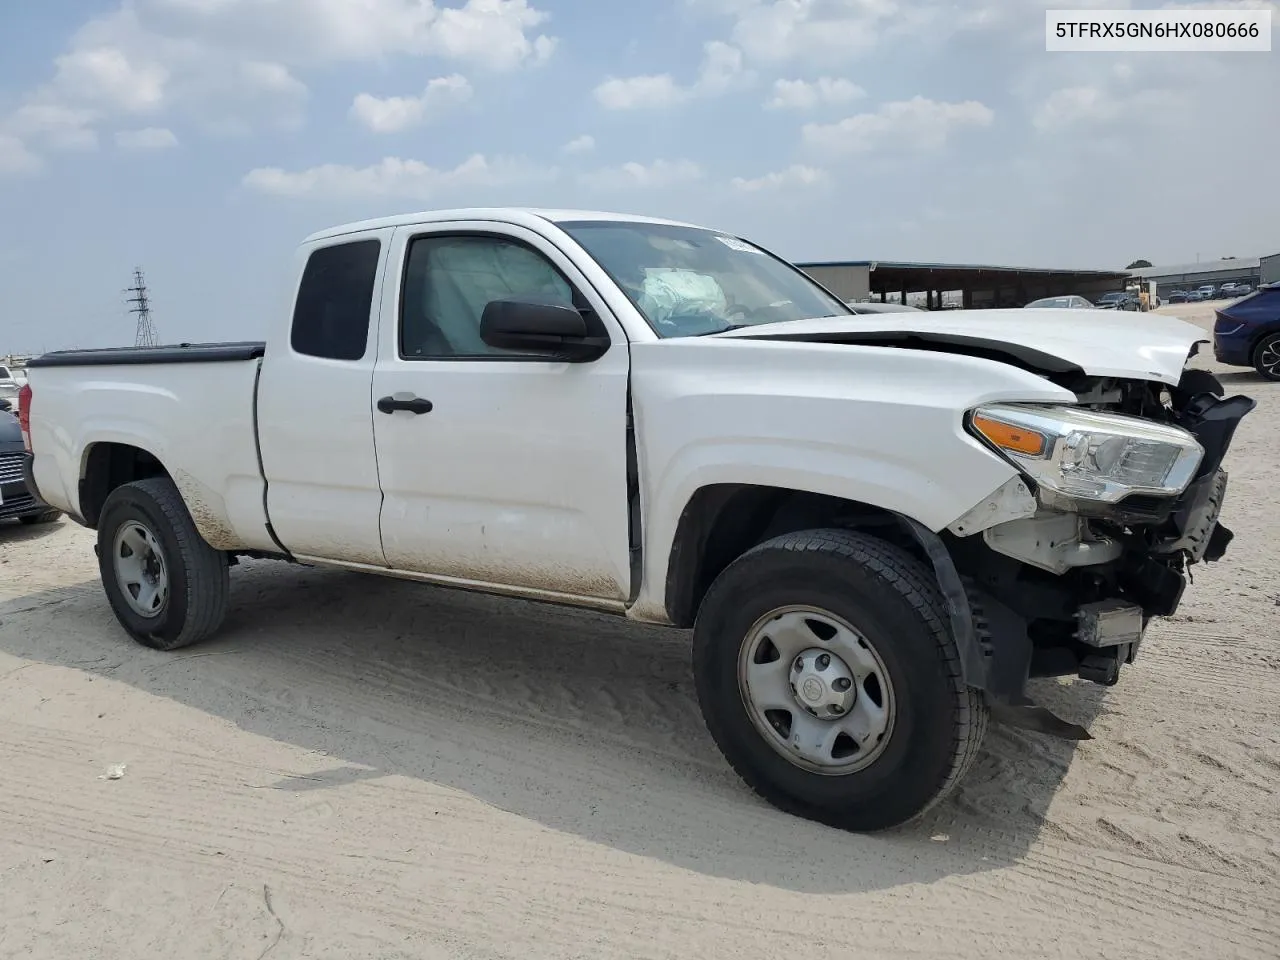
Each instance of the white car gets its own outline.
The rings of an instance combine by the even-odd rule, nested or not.
[[[16,399],[19,393],[20,385],[17,381],[8,367],[4,365],[0,365],[0,399]]]
[[[1027,303],[1024,308],[1036,309],[1045,308],[1068,309],[1096,309],[1093,303],[1078,295],[1059,296],[1043,298]]]
[[[1218,522],[1231,428],[1253,405],[1243,396],[1224,400],[1212,376],[1185,366],[1205,332],[1179,320],[1145,313],[1122,321],[1098,310],[986,310],[858,316],[797,268],[743,238],[686,224],[614,214],[498,208],[413,214],[341,226],[310,236],[298,250],[294,309],[271,319],[269,340],[163,348],[65,351],[32,359],[20,413],[38,495],[96,532],[103,591],[125,632],[146,646],[172,651],[215,633],[227,612],[229,567],[238,556],[270,557],[605,610],[643,622],[692,629],[694,682],[708,730],[741,778],[779,807],[847,829],[881,829],[915,818],[950,792],[978,752],[993,704],[1012,722],[1073,738],[1089,736],[1026,698],[1027,677],[1059,673],[1110,685],[1135,654],[1149,620],[1177,610],[1189,563],[1221,557],[1231,536]]]

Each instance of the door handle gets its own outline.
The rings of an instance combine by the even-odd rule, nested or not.
[[[407,399],[397,399],[391,395],[377,399],[376,406],[379,411],[386,414],[391,414],[397,411],[407,411],[418,415],[430,412],[433,408],[432,402],[426,399],[415,397]]]

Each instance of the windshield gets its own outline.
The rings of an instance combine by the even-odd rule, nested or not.
[[[630,299],[659,336],[666,338],[704,335],[738,327],[822,317],[850,315],[851,311],[798,269],[740,239],[700,228],[626,221],[572,221],[558,224],[599,263]]]
[[[1057,297],[1053,298],[1046,298],[1033,301],[1025,305],[1028,307],[1052,307],[1067,308],[1071,306],[1071,299],[1067,297]]]

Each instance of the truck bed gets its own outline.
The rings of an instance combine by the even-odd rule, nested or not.
[[[115,456],[132,457],[137,450],[167,467],[203,537],[219,549],[279,549],[268,533],[256,423],[258,379],[266,344],[255,341],[55,351],[33,359],[28,366],[32,389],[31,424],[35,481],[45,501],[83,522],[93,508],[80,497],[87,478],[108,466]]]

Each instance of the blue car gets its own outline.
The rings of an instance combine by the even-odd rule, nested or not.
[[[1251,294],[1235,301],[1215,312],[1214,339],[1214,355],[1219,362],[1233,366],[1252,367],[1266,380],[1280,381],[1280,283],[1272,283],[1260,287]]]

